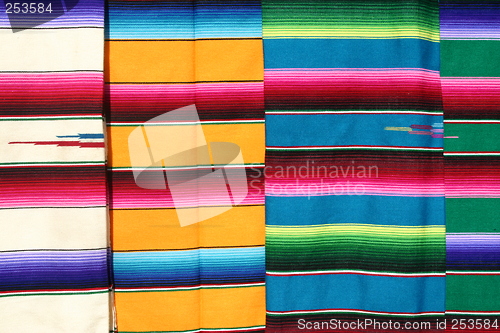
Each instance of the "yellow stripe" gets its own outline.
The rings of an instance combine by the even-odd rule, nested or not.
[[[265,236],[263,227],[264,215],[264,206],[249,206],[247,207],[235,207],[222,214],[201,222],[184,227],[180,227],[175,209],[149,210],[114,210],[110,211],[113,224],[113,251],[156,249],[182,249],[198,247],[245,246],[263,245]]]
[[[346,234],[350,233],[358,235],[365,233],[367,234],[390,235],[403,237],[408,236],[413,236],[435,234],[445,234],[445,226],[403,226],[381,225],[357,224],[325,224],[327,225],[303,226],[270,226],[266,227],[266,233],[269,235],[273,234],[280,235],[290,235],[288,236],[311,234],[315,235],[323,233],[342,233]]]
[[[106,52],[107,65],[105,69],[106,81],[111,82],[177,82],[263,80],[263,63],[262,40],[202,40],[200,41],[106,41]]]
[[[120,331],[175,331],[194,330],[200,328],[232,328],[265,325],[265,287],[247,287],[245,288],[208,289],[185,291],[115,293],[118,325]]]
[[[207,142],[231,142],[239,145],[242,152],[244,163],[264,163],[265,145],[264,124],[260,123],[256,124],[229,124],[207,125],[202,125]],[[137,127],[131,126],[113,126],[108,128],[109,147],[111,152],[108,163],[112,167],[131,167],[130,157],[128,149],[128,136]]]

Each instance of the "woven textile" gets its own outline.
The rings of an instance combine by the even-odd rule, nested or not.
[[[110,279],[108,273],[108,236],[103,121],[102,117],[104,6],[102,2],[93,0],[82,0],[75,4],[66,3],[67,14],[30,29],[23,29],[23,24],[37,23],[29,20],[20,22],[3,11],[0,15],[0,37],[2,48],[0,55],[0,276],[0,332],[67,332],[96,333],[109,331],[111,314],[109,300]],[[62,10],[54,1],[48,9],[55,13]],[[45,8],[37,6],[39,18]],[[23,11],[25,4],[17,3]]]
[[[498,52],[500,45],[500,1],[441,1],[442,77],[446,140],[445,150],[447,252],[446,306],[449,329],[466,327],[477,332],[498,330],[500,310],[500,295],[498,290],[500,262],[500,238],[498,220],[500,211],[499,190],[500,113],[499,109],[500,87],[500,56]]]
[[[263,0],[263,28],[265,61],[266,155],[266,209],[266,258],[267,332],[299,332],[305,329],[319,329],[325,331],[399,329],[429,321],[433,324],[445,318],[445,253],[443,151],[443,121],[439,64],[439,9],[436,1],[285,1]]]
[[[225,332],[491,332],[500,330],[500,235],[499,226],[500,82],[500,0],[108,0],[44,0],[33,4],[4,1],[0,23],[0,332],[164,333]]]
[[[109,1],[107,96],[109,102],[108,127],[110,150],[111,219],[113,235],[113,264],[118,332],[196,332],[206,330],[252,332],[263,330],[265,318],[264,273],[264,201],[263,190],[264,134],[262,49],[260,3],[256,1]],[[198,186],[193,191],[183,188],[179,192],[169,177],[168,187],[162,191],[137,187],[130,153],[130,133],[140,126],[146,134],[150,151],[155,155],[157,146],[163,146],[151,161],[181,184],[181,179],[208,176],[217,170],[217,162],[199,159],[190,163],[168,163],[169,151],[174,150],[187,154],[194,136],[211,147],[211,153],[215,154],[214,142],[225,142],[238,146],[243,160],[233,165],[231,171],[243,170],[243,179],[238,179],[248,192],[244,199],[228,211],[189,225],[184,225],[181,214],[202,215],[220,208],[227,193],[226,185],[220,190],[212,179],[207,194]],[[162,127],[157,117],[168,117],[170,111],[186,115],[186,105],[190,111],[196,110],[196,118]],[[179,133],[158,141],[155,135],[167,135]],[[189,126],[199,126],[194,135]],[[226,177],[231,177],[231,172],[225,169]]]

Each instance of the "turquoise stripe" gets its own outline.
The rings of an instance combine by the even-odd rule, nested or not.
[[[421,68],[438,71],[440,52],[438,43],[415,39],[393,39],[381,40],[359,39],[264,39],[265,69],[282,68]]]
[[[380,276],[372,276],[345,274],[336,275],[294,276],[266,276],[266,298],[268,311],[281,311],[335,309],[353,309],[371,311],[416,313],[436,311],[442,312],[446,309],[443,300],[445,296],[445,277],[430,277],[408,278]]]
[[[444,199],[433,197],[402,197],[380,196],[313,196],[309,197],[266,197],[266,225],[300,225],[342,223],[365,223],[383,225],[423,226],[432,225],[444,225]],[[432,214],[422,214],[422,212],[432,212]],[[343,207],[340,209],[332,209],[332,207]],[[368,207],[361,210],[360,207]]]
[[[408,127],[412,125],[431,125],[443,122],[443,117],[439,115],[429,115],[373,114],[357,115],[342,114],[332,115],[266,115],[267,145],[272,146],[322,146],[345,145],[366,145],[428,147],[443,147],[443,138],[434,138],[430,135],[417,135],[402,131],[385,130],[386,127]]]

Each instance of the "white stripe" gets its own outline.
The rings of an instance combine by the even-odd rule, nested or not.
[[[93,162],[73,162],[63,163],[59,162],[51,163],[43,163],[45,162],[37,163],[24,162],[12,163],[2,163],[0,164],[0,168],[2,167],[15,166],[20,166],[20,167],[24,166],[28,167],[45,166],[77,166],[81,165],[90,166],[102,166],[106,165],[106,161],[97,161]]]
[[[446,271],[446,274],[453,275],[500,275],[500,271],[490,271],[486,272],[476,271]]]
[[[86,249],[107,247],[107,231],[103,222],[107,219],[106,207],[96,207],[94,208],[65,208],[53,209],[49,208],[25,209],[6,209],[0,210],[0,229],[5,236],[0,243],[0,251],[30,250],[45,249]]]
[[[256,283],[233,284],[221,285],[205,285],[189,287],[175,287],[153,288],[115,288],[114,290],[117,292],[145,292],[152,291],[150,292],[159,291],[174,291],[193,290],[206,289],[227,288],[249,287],[258,286],[263,286],[266,284],[262,282]]]
[[[448,152],[450,153],[444,152],[444,155],[447,156],[500,156],[500,152]]]
[[[254,330],[261,329],[265,329],[265,326],[250,326],[252,327],[236,328],[227,328],[215,329],[211,329],[207,328],[194,330],[184,331],[168,331],[171,333],[195,333],[207,331],[213,332],[226,331],[236,331],[234,332],[256,329]]]
[[[294,114],[306,115],[321,114],[421,114],[428,115],[443,116],[443,112],[437,112],[415,111],[389,111],[391,110],[383,111],[377,111],[308,111],[266,111],[266,115]]]
[[[487,123],[496,124],[500,124],[500,120],[444,120],[444,123],[451,123],[449,124],[458,123]]]
[[[143,126],[141,125],[148,126],[173,126],[180,125],[178,126],[187,125],[199,125],[222,124],[238,124],[255,123],[264,124],[266,120],[242,120],[220,121],[211,121],[179,122],[135,122],[137,123],[129,122],[111,122],[106,124],[109,126]]]
[[[36,295],[21,297],[0,297],[0,332],[64,333],[70,332],[75,333],[104,332],[109,332],[110,326],[110,297],[109,293],[94,294],[58,295]]]
[[[61,29],[55,30],[29,29],[15,33],[8,29],[0,29],[0,45],[4,45],[4,50],[0,59],[0,71],[61,71],[84,70],[93,70],[102,71],[104,62],[103,58],[102,45],[104,38],[104,33],[103,28],[77,28],[73,29]]]
[[[474,312],[462,311],[458,311],[446,310],[446,314],[454,314],[471,315],[500,315],[500,312]]]
[[[304,275],[329,274],[364,274],[378,276],[391,276],[398,277],[402,276],[413,277],[443,276],[443,277],[447,275],[444,273],[399,273],[379,272],[375,272],[359,270],[331,270],[327,271],[318,271],[296,272],[280,272],[266,271],[266,274],[271,275],[285,276]]]
[[[63,120],[82,119],[80,118],[89,119],[96,119],[101,120],[104,118],[101,116],[93,115],[71,116],[58,116],[45,115],[41,116],[36,116],[14,117],[1,117],[0,121],[35,121],[46,120],[50,121],[51,120]]]
[[[269,314],[285,315],[286,314],[299,314],[322,313],[351,313],[372,314],[379,314],[395,316],[424,316],[440,314],[444,314],[444,312],[432,312],[410,313],[397,313],[385,312],[369,311],[363,310],[341,309],[329,309],[325,310],[310,310],[304,311],[300,310],[292,311],[277,312],[273,311],[265,311]]]
[[[292,147],[277,147],[269,146],[265,148],[268,150],[329,150],[336,149],[334,150],[349,149],[370,149],[393,150],[412,150],[435,151],[441,151],[444,149],[439,147],[434,148],[420,147],[401,147],[379,146],[338,146],[316,147],[312,146]]]
[[[264,164],[229,164],[225,165],[205,165],[178,167],[149,167],[145,168],[129,167],[112,167],[107,170],[117,170],[144,171],[145,169],[150,170],[187,170],[201,169],[224,168],[243,168],[260,167],[264,167]]]

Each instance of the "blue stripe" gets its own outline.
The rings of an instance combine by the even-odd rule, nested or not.
[[[184,251],[145,252],[129,253],[115,253],[113,259],[115,285],[120,288],[178,286],[205,284],[241,283],[250,282],[264,282],[264,247],[256,248],[203,249]]]
[[[428,147],[443,147],[443,138],[433,138],[429,135],[417,135],[402,131],[392,131],[383,129],[387,127],[408,127],[413,124],[420,125],[430,125],[443,122],[443,116],[423,115],[377,114],[350,115],[346,114],[306,115],[268,115],[266,117],[266,133],[267,145],[272,146],[322,146],[345,145],[372,145],[395,146]]]
[[[301,225],[343,223],[365,223],[383,225],[421,226],[428,225],[444,225],[444,199],[433,197],[360,196],[359,196],[313,196],[309,197],[266,197],[266,225]],[[332,207],[341,207],[341,209],[332,209]],[[422,211],[430,213],[422,215]],[[360,207],[367,207],[367,209],[360,209]]]
[[[357,309],[370,311],[399,312],[415,313],[431,311],[443,312],[445,308],[445,277],[408,278],[341,274],[339,275],[295,276],[286,276],[282,277],[266,276],[266,288],[267,310],[274,311],[312,310],[327,309]]]
[[[261,10],[259,5],[253,4],[245,4],[236,6],[228,4],[221,4],[211,5],[200,3],[195,6],[181,5],[174,2],[109,2],[109,20],[106,38],[115,39],[183,39],[206,38],[253,38],[262,36],[261,19]]]
[[[282,68],[421,68],[439,71],[440,55],[438,43],[415,39],[379,39],[373,40],[355,39],[351,40],[347,39],[264,39],[265,69]]]

